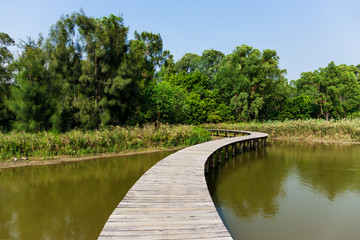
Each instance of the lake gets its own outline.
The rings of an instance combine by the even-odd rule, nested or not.
[[[172,153],[167,151],[92,160],[55,165],[6,169],[0,169],[0,239],[8,240],[15,239],[33,240],[48,239],[71,239],[82,240],[97,239],[105,223],[112,212],[131,187],[141,176],[146,171],[158,161]]]
[[[274,142],[270,142],[266,148],[236,156],[210,172],[207,179],[210,191],[218,211],[234,239],[266,240],[273,239],[282,240],[311,239],[322,240],[341,239],[356,240],[360,239],[359,223],[360,219],[360,145],[342,144],[321,144]]]
[[[313,239],[320,240],[343,239],[356,240],[360,239],[360,232],[358,228],[360,217],[360,145],[292,143],[270,141],[267,148],[245,153],[224,162],[209,173],[207,179],[209,188],[218,211],[234,239],[268,240],[273,239]],[[158,161],[173,152],[157,152],[70,163],[48,166],[29,167],[9,169],[0,169],[0,239],[86,239],[96,239],[107,219],[123,197],[140,176]]]

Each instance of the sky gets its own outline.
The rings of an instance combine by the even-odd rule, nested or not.
[[[183,0],[179,1],[167,0],[101,0],[2,0],[0,7],[0,31],[9,34],[18,44],[20,39],[26,40],[28,36],[36,40],[41,32],[46,37],[50,28],[62,15],[71,14],[83,9],[86,15],[99,18],[113,14],[123,16],[125,25],[130,28],[129,38],[132,38],[135,30],[139,32],[146,31],[160,34],[164,43],[164,49],[170,50],[176,61],[186,53],[195,53],[200,55],[205,49],[214,49],[229,55],[237,46],[245,44],[261,50],[268,49],[275,49],[279,57],[280,68],[287,70],[288,81],[298,79],[302,72],[313,71],[321,67],[325,67],[333,60],[335,64],[360,65],[360,0],[275,0],[271,1],[261,0]]]

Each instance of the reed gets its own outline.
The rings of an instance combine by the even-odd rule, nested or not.
[[[100,153],[116,153],[128,150],[162,148],[166,148],[182,146],[187,146],[210,140],[210,133],[199,127],[182,125],[172,126],[164,124],[157,128],[152,125],[147,125],[143,127],[111,127],[101,130],[89,131],[73,130],[62,134],[58,133],[48,132],[30,133],[20,132],[0,133],[0,160],[6,160],[15,157],[46,157],[64,155],[88,155]]]
[[[310,140],[343,141],[353,141],[360,142],[360,119],[344,120],[332,120],[328,121],[316,119],[311,119],[309,120],[299,120],[277,121],[260,122],[238,123],[205,124],[201,127],[208,128],[216,128],[240,130],[244,130],[262,132],[268,133],[270,138],[286,138],[292,140]]]

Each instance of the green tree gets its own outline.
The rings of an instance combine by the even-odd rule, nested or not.
[[[145,45],[144,59],[146,65],[143,67],[149,72],[145,73],[152,78],[155,74],[157,68],[160,68],[166,63],[170,56],[170,52],[167,50],[163,50],[163,42],[161,37],[160,34],[154,34],[150,32],[150,33],[145,31],[140,34],[136,31],[135,32],[135,38],[136,40],[144,43]]]
[[[212,49],[210,50],[206,50],[202,53],[198,67],[198,70],[209,78],[209,84],[208,89],[212,90],[214,87],[214,78],[220,67],[220,64],[223,59],[225,55],[219,51]]]
[[[176,71],[177,72],[185,71],[187,73],[193,72],[198,69],[200,62],[201,57],[199,55],[192,53],[186,53],[184,56],[175,63]]]
[[[230,106],[237,120],[246,121],[253,119],[259,120],[272,118],[281,111],[281,107],[288,94],[287,90],[287,84],[284,75],[286,71],[279,68],[279,58],[274,50],[265,50],[262,52],[249,46],[243,45],[234,50],[232,54],[225,56],[215,77],[215,89],[218,89],[224,103]]]
[[[49,72],[46,67],[48,63],[45,50],[44,49],[44,38],[40,37],[37,42],[30,39],[26,42],[22,43],[23,52],[15,64],[18,72],[15,77],[15,84],[11,88],[11,93],[9,98],[6,102],[8,108],[15,114],[16,118],[13,123],[13,127],[18,130],[33,131],[38,131],[51,128],[51,124],[49,120],[54,112],[54,103],[52,97],[51,97],[55,89],[51,81]]]
[[[308,119],[312,117],[315,108],[314,107],[311,97],[303,94],[296,97],[289,99],[287,99],[285,104],[279,116],[278,117],[279,120],[296,119]]]
[[[81,50],[76,38],[76,30],[75,13],[71,16],[62,16],[55,25],[51,27],[49,37],[47,41],[46,48],[49,59],[49,71],[51,76],[51,80],[56,91],[53,92],[53,96],[56,100],[56,108],[51,120],[53,129],[63,131],[70,130],[79,125],[74,116],[78,110],[75,106],[77,105],[77,97],[80,91],[79,83],[79,79],[81,75]]]
[[[181,73],[175,74],[168,74],[164,76],[164,81],[170,82],[171,84],[175,86],[179,86],[189,92],[203,92],[205,88],[206,89],[207,89],[209,78],[206,76],[197,71],[193,72],[187,73],[184,71],[179,72]]]
[[[146,99],[143,111],[145,120],[153,122],[157,126],[161,123],[169,123],[174,124],[179,123],[183,123],[186,121],[188,113],[188,107],[186,103],[186,96],[187,94],[185,90],[181,88],[176,86],[172,86],[169,82],[164,81],[157,83],[153,83],[147,88],[146,95]]]
[[[127,78],[126,73],[122,71],[125,67],[124,62],[127,50],[127,36],[128,28],[124,26],[122,17],[112,15],[98,19],[88,17],[83,13],[79,13],[76,18],[76,22],[83,44],[83,48],[87,59],[82,61],[82,74],[79,79],[81,91],[78,96],[76,106],[79,110],[75,115],[83,127],[88,128],[96,128],[101,125],[116,124],[125,120],[127,116],[129,96],[125,89],[132,84],[132,79]]]
[[[216,90],[212,91],[206,90],[201,94],[194,92],[190,92],[186,100],[189,107],[189,114],[188,123],[195,124],[199,124],[207,122],[215,122],[230,121],[234,120],[231,110],[228,106],[221,102],[221,99],[219,94]]]
[[[304,94],[309,96],[313,99],[313,103],[318,107],[319,111],[318,115],[323,117],[327,120],[331,117],[336,119],[346,117],[350,114],[359,110],[360,98],[360,88],[358,78],[359,69],[353,66],[339,65],[337,67],[332,61],[327,67],[318,69],[313,72],[306,72],[301,74],[301,78],[296,81],[295,84],[298,94]]]
[[[4,103],[9,96],[9,89],[11,85],[12,71],[10,65],[13,60],[13,56],[8,48],[16,43],[7,33],[0,32],[0,130],[8,130],[10,127],[10,122],[14,117],[12,113],[7,109]]]

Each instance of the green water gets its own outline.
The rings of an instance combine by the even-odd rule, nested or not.
[[[360,240],[360,145],[286,143],[276,142],[269,145],[266,149],[243,154],[236,157],[210,173],[208,179],[209,188],[216,206],[225,224],[228,228],[234,239],[251,240],[267,240],[271,239],[282,240],[304,239],[311,240],[337,240],[341,239],[354,240]]]
[[[172,152],[157,152],[159,153],[144,154],[102,159],[48,166],[31,167],[12,169],[0,169],[0,239],[20,239],[29,240],[52,239],[67,239],[85,240],[96,239],[109,216],[133,184],[139,179],[141,175],[158,161]]]

